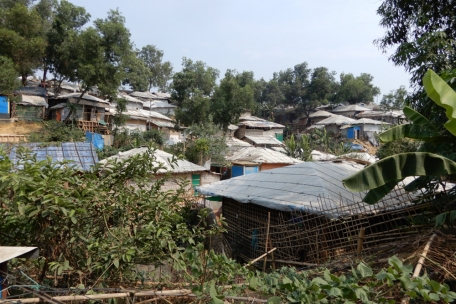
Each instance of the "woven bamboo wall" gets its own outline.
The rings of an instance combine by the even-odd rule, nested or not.
[[[320,264],[342,255],[356,253],[359,232],[361,228],[365,228],[365,236],[363,244],[365,250],[372,249],[391,240],[397,241],[410,235],[419,233],[421,226],[413,224],[414,218],[419,216],[429,205],[413,205],[409,203],[410,199],[407,194],[397,192],[397,203],[386,208],[379,207],[375,209],[360,213],[365,203],[348,201],[341,204],[335,210],[324,210],[322,206],[328,206],[322,198],[312,206],[314,210],[312,214],[304,212],[286,212],[270,209],[254,204],[244,204],[223,197],[223,215],[226,219],[228,226],[228,231],[225,235],[225,242],[226,252],[233,258],[239,258],[246,261],[253,259],[264,253],[268,215],[270,213],[269,248],[276,247],[275,255],[276,259],[314,263]],[[347,212],[354,215],[334,218],[330,219],[326,214],[347,214]]]

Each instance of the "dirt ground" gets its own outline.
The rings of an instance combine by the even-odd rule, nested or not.
[[[30,133],[39,131],[43,126],[42,123],[35,122],[31,122],[19,121],[18,122],[4,123],[0,123],[0,135],[26,135]]]
[[[370,142],[366,141],[358,140],[360,139],[356,139],[352,142],[358,144],[359,144],[366,148],[367,150],[366,152],[371,155],[375,155],[377,151],[377,147],[373,146]]]

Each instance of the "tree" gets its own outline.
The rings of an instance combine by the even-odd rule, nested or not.
[[[18,74],[14,67],[14,64],[11,59],[10,59],[6,57],[0,56],[0,93],[4,94],[8,94],[13,92],[14,90],[18,88],[20,83],[17,80],[17,76]]]
[[[389,58],[396,65],[405,67],[406,71],[411,72],[411,82],[417,88],[421,88],[421,80],[428,69],[432,69],[439,74],[446,70],[450,70],[455,67],[454,62],[456,62],[456,46],[454,42],[456,38],[456,25],[453,21],[456,16],[453,1],[384,0],[376,12],[381,18],[380,25],[387,29],[384,36],[376,40],[376,43],[383,52],[386,52],[393,48],[393,51]]]
[[[172,78],[173,72],[172,64],[168,61],[162,62],[163,55],[164,55],[163,51],[158,49],[155,45],[145,45],[138,53],[138,57],[142,60],[149,71],[148,80],[149,85],[147,90],[151,90],[154,86],[164,92],[168,91],[169,86],[168,85],[169,80]]]
[[[268,82],[263,85],[262,93],[260,99],[262,112],[264,113],[264,117],[272,121],[274,120],[274,110],[276,106],[280,105],[285,101],[285,97],[281,89],[277,78],[277,74],[274,73],[273,78]],[[260,81],[264,81],[262,78]]]
[[[117,89],[125,75],[124,74],[123,63],[131,53],[132,47],[130,41],[130,34],[128,30],[124,25],[125,21],[124,17],[117,11],[110,10],[106,19],[98,19],[94,21],[94,27],[90,27],[84,30],[78,35],[70,36],[72,41],[73,49],[77,52],[75,73],[71,76],[80,81],[82,86],[81,93],[76,102],[76,105],[87,91],[96,85],[103,95],[113,98],[117,95]],[[72,113],[72,108],[66,119],[67,121]]]
[[[334,98],[334,102],[347,102],[351,104],[362,102],[368,102],[373,101],[374,97],[380,94],[380,90],[372,84],[373,78],[370,74],[364,73],[356,77],[350,73],[346,74],[341,72],[340,77],[340,82],[338,87],[336,96]]]
[[[79,50],[74,47],[84,27],[90,19],[90,16],[83,7],[76,6],[65,0],[61,0],[55,7],[55,11],[53,15],[51,26],[46,35],[48,43],[46,49],[45,60],[43,75],[43,80],[46,80],[46,75],[47,71],[52,72],[58,81],[56,93],[59,93],[60,85],[63,80],[73,82],[78,80],[77,75]]]
[[[383,111],[399,110],[403,108],[405,105],[407,94],[408,94],[404,86],[401,86],[400,88],[396,90],[392,90],[389,94],[385,95],[383,95],[383,97],[380,103],[380,106]]]
[[[23,4],[18,3],[9,9],[0,11],[0,43],[2,47],[0,49],[0,56],[4,56],[10,58],[14,64],[16,70],[21,77],[23,85],[26,85],[27,76],[32,75],[37,68],[41,67],[46,45],[46,41],[43,32],[43,23],[39,14],[36,9],[27,7]]]
[[[183,67],[182,71],[174,74],[172,85],[172,99],[176,100],[179,107],[176,111],[176,119],[178,122],[188,126],[193,124],[197,124],[209,121],[210,107],[210,102],[216,87],[216,80],[219,75],[218,70],[208,66],[203,61],[198,61],[194,62],[190,59],[184,57],[182,65]]]
[[[227,70],[224,77],[221,81],[219,86],[215,90],[211,105],[211,113],[213,116],[213,121],[226,131],[230,123],[236,124],[238,121],[241,114],[248,110],[253,110],[255,105],[254,96],[254,89],[253,89],[255,81],[253,77],[253,72],[244,72],[240,74],[232,70]]]
[[[151,73],[150,70],[142,59],[138,57],[136,52],[131,52],[126,58],[124,63],[125,75],[126,78],[122,81],[122,85],[129,85],[134,91],[138,91],[142,92],[150,90],[150,77]]]
[[[300,64],[295,65],[293,69],[290,68],[284,71],[280,71],[277,77],[281,90],[284,95],[285,99],[285,104],[295,106],[299,105],[298,104],[306,102],[306,98],[305,98],[310,81],[309,78],[311,71],[308,67],[307,61]]]

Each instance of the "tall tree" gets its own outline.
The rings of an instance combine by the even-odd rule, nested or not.
[[[81,83],[81,93],[76,102],[77,104],[85,93],[93,86],[97,86],[101,94],[110,98],[115,98],[118,88],[125,76],[123,66],[123,61],[132,53],[132,46],[130,40],[130,33],[125,26],[125,20],[118,10],[111,10],[106,19],[98,19],[94,21],[94,27],[90,27],[84,30],[78,35],[72,35],[73,49],[77,52],[76,63],[77,68],[75,71],[74,78]],[[71,116],[72,109],[66,119]]]
[[[339,87],[337,91],[337,95],[334,97],[335,102],[347,102],[351,104],[362,102],[369,102],[373,101],[374,97],[380,94],[380,89],[372,84],[373,78],[370,74],[364,73],[356,77],[350,73],[346,74],[341,72]]]
[[[51,71],[59,81],[57,91],[58,93],[60,85],[63,80],[72,81],[77,81],[77,75],[79,50],[74,47],[76,45],[83,28],[89,20],[90,16],[83,7],[76,6],[65,0],[61,0],[55,8],[53,17],[51,27],[47,33],[47,38],[48,44],[46,50],[46,54],[43,80],[46,80],[46,72]]]
[[[261,99],[261,106],[262,112],[264,117],[272,121],[274,120],[274,108],[279,105],[283,103],[285,99],[284,94],[283,94],[278,81],[276,72],[272,79],[264,85],[262,92]]]
[[[0,55],[10,58],[14,64],[18,73],[22,78],[22,82],[25,86],[27,76],[32,75],[34,71],[41,66],[46,45],[46,41],[43,34],[43,22],[41,17],[35,8],[30,8],[20,3],[18,3],[9,9],[0,10]]]
[[[207,66],[204,62],[200,61],[193,62],[192,60],[184,57],[182,63],[183,69],[179,72],[174,74],[171,87],[172,91],[172,98],[177,101],[179,107],[176,111],[176,119],[178,122],[188,126],[197,123],[203,123],[209,121],[210,102],[216,86],[216,82],[219,72],[217,69]]]
[[[169,87],[168,82],[172,77],[173,73],[173,69],[170,61],[162,62],[164,52],[153,45],[145,45],[138,53],[138,57],[144,61],[146,67],[149,69],[148,81],[149,83],[148,90],[151,90],[153,87],[158,88],[162,91],[168,91]]]
[[[136,52],[131,52],[126,58],[124,62],[125,77],[122,81],[122,85],[128,85],[135,91],[139,91],[144,92],[149,90],[150,86],[150,78],[151,74],[150,70],[142,59],[138,57]]]
[[[408,94],[406,89],[405,86],[401,86],[396,90],[392,90],[389,94],[383,95],[383,97],[381,101],[380,106],[384,111],[396,110],[400,110],[401,109],[405,106],[407,94]]]
[[[253,110],[255,106],[254,93],[254,89],[255,81],[253,72],[244,72],[239,74],[234,70],[227,70],[225,77],[221,80],[220,85],[216,88],[211,105],[211,113],[213,116],[213,121],[225,130],[226,130],[230,123],[237,123],[241,114],[247,110]]]
[[[280,71],[278,74],[278,82],[283,93],[285,98],[285,104],[289,105],[296,106],[301,103],[305,103],[308,86],[310,82],[309,77],[310,77],[311,69],[308,68],[307,62],[300,63],[302,64],[295,65],[293,69],[290,68],[284,71]]]
[[[19,83],[17,79],[17,72],[14,67],[14,64],[11,59],[10,59],[6,57],[0,56],[0,93],[4,94],[8,94],[12,92],[19,87]]]
[[[421,88],[421,80],[427,69],[433,69],[439,74],[445,70],[455,69],[456,55],[456,22],[454,22],[456,15],[455,5],[454,1],[408,0],[384,0],[377,11],[381,18],[380,25],[386,29],[386,34],[375,42],[385,53],[393,48],[390,58],[395,65],[404,66],[407,71],[411,73],[411,81],[417,89]]]

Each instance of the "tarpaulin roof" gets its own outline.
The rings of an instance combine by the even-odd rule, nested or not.
[[[301,161],[290,157],[280,152],[275,151],[271,149],[266,148],[254,147],[245,147],[235,152],[230,156],[225,159],[233,163],[244,161],[252,162],[260,164],[263,163],[288,164],[293,164],[300,163]]]
[[[322,110],[315,112],[309,115],[309,117],[313,118],[316,117],[329,117],[334,115],[335,114]]]
[[[207,196],[220,196],[233,199],[241,203],[250,203],[281,211],[302,211],[317,214],[323,214],[331,218],[335,217],[373,212],[383,209],[396,208],[399,201],[389,194],[374,207],[368,204],[360,203],[356,210],[352,208],[339,208],[346,205],[362,201],[363,194],[349,192],[342,184],[343,179],[360,170],[363,166],[349,162],[304,162],[298,164],[241,176],[195,188],[200,193]]]
[[[158,170],[159,173],[164,173],[169,172],[176,173],[197,172],[208,171],[207,169],[201,166],[195,164],[183,159],[178,160],[174,163],[172,163],[173,157],[178,158],[171,154],[161,150],[156,149],[153,154],[155,158],[157,165],[160,164],[165,168]],[[142,147],[129,150],[124,152],[120,152],[117,154],[99,162],[106,165],[108,160],[124,160],[136,155],[145,153],[150,149],[146,147]]]
[[[110,105],[110,101],[104,100],[88,94],[84,94],[81,98],[80,104],[83,104],[97,106],[105,107]],[[56,97],[53,98],[55,99],[78,99],[81,93],[70,93],[68,94],[60,95]]]
[[[24,247],[0,246],[0,264],[8,261],[15,258],[38,258],[39,254],[39,249],[36,247]]]
[[[165,121],[157,119],[150,118],[152,119],[147,120],[151,123],[159,127],[163,127],[172,128],[175,126],[174,123],[173,123],[169,121]]]
[[[21,95],[21,101],[16,104],[18,104],[28,106],[47,106],[47,103],[45,97],[40,96],[26,95]]]
[[[373,110],[365,106],[361,106],[356,104],[352,105],[342,106],[335,107],[337,108],[332,109],[332,112],[338,112],[355,111],[369,111]]]
[[[347,124],[351,124],[355,122],[356,122],[356,120],[351,118],[340,115],[334,115],[322,120],[315,124],[316,125],[325,125],[334,124],[338,125]]]
[[[151,118],[161,119],[162,120],[170,122],[172,121],[172,119],[164,115],[154,111],[152,111],[141,109],[134,110],[132,109],[126,109],[128,110],[121,113],[125,115],[126,115],[133,119],[148,120]],[[110,114],[114,115],[117,114],[117,110],[113,107],[111,106],[109,110]],[[174,127],[174,124],[172,124],[172,127]]]
[[[48,146],[40,143],[27,143],[15,144],[9,153],[9,157],[14,164],[19,160],[17,153],[17,149],[21,146],[27,148],[31,154],[36,156],[37,161],[45,160],[47,157],[51,157],[53,162],[61,162],[68,159],[71,162],[67,165],[76,169],[87,171],[98,162],[98,157],[96,152],[92,143],[78,142],[66,142],[56,145],[52,145]]]
[[[255,144],[260,145],[277,145],[281,146],[284,144],[283,143],[279,141],[279,140],[272,136],[262,135],[257,136],[251,135],[247,135],[244,137],[251,141]]]

